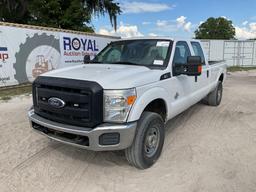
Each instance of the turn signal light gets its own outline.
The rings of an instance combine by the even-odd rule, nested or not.
[[[134,103],[136,99],[136,95],[130,95],[132,96],[128,96],[127,99],[127,103],[128,105],[132,105]]]
[[[202,66],[200,64],[198,67],[198,73],[201,73],[202,71]]]

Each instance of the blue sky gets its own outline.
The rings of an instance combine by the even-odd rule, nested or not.
[[[96,18],[94,18],[92,22],[96,32],[98,33],[110,35],[117,35],[125,37],[140,36],[150,36],[158,35],[162,36],[183,37],[189,38],[193,36],[195,30],[201,22],[206,20],[209,17],[225,17],[233,21],[233,24],[236,29],[236,35],[238,39],[256,38],[256,0],[207,0],[209,1],[201,0],[195,0],[191,1],[187,0],[173,0],[169,1],[165,0],[158,1],[154,0],[150,0],[146,1],[140,0],[129,1],[125,0],[118,0],[121,6],[123,12],[118,18],[118,27],[117,31],[114,31],[110,24],[108,16]]]

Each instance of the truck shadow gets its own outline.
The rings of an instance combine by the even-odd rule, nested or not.
[[[89,164],[92,164],[97,166],[106,167],[118,167],[116,166],[125,167],[130,167],[128,163],[125,158],[124,151],[112,151],[96,152],[83,149],[76,148],[68,145],[62,145],[62,146],[56,149],[54,149],[66,156],[75,160],[76,161],[83,161]],[[200,103],[197,103],[188,109],[167,122],[165,128],[166,126],[166,136],[165,138],[167,141],[169,137],[173,132],[175,135],[174,131],[178,128],[182,128],[184,124],[190,120],[192,117],[193,119],[193,114],[198,113],[200,113],[200,109],[206,106]],[[51,142],[56,143],[55,141],[51,141]],[[50,148],[53,145],[49,145]]]

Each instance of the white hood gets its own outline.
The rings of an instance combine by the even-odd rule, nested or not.
[[[84,80],[93,81],[98,83],[105,89],[123,89],[141,86],[147,84],[160,80],[160,76],[164,73],[160,70],[155,70],[142,66],[123,65],[115,64],[85,64],[76,66],[72,67],[69,67],[48,72],[42,75],[43,76],[63,78],[71,79]]]

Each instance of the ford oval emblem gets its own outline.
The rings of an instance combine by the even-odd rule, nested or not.
[[[52,97],[48,99],[48,104],[53,107],[56,108],[63,108],[65,106],[65,102],[62,100],[56,97]]]

